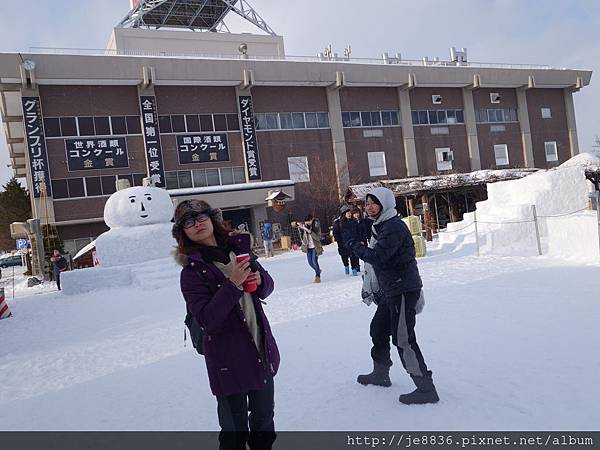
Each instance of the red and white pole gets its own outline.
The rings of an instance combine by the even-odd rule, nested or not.
[[[4,288],[0,288],[0,319],[4,319],[12,316],[12,314],[9,309],[5,299]]]

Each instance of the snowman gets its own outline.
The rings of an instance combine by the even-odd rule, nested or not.
[[[166,190],[159,188],[158,187],[132,187],[120,190],[111,195],[105,204],[104,213],[104,219],[110,230],[100,235],[96,240],[96,252],[101,267],[109,267],[140,263],[168,257],[176,244],[171,234],[173,209],[173,205],[169,195]]]

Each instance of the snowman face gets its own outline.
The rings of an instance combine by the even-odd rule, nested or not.
[[[106,223],[110,228],[128,227],[170,222],[173,212],[173,208],[171,200],[166,190],[153,187],[132,187],[115,192],[108,200],[105,206],[104,213],[104,219]]]

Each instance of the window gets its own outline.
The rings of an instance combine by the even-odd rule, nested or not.
[[[133,186],[142,186],[143,184],[143,178],[147,177],[145,173],[140,173],[142,174],[133,174]]]
[[[351,127],[351,123],[350,112],[342,112],[342,121],[343,127]]]
[[[494,145],[494,150],[496,165],[499,166],[508,166],[509,164],[508,149],[506,144],[496,144],[498,145]]]
[[[490,132],[494,133],[501,132],[505,132],[506,130],[506,129],[505,125],[491,125],[490,128]]]
[[[431,135],[448,135],[449,133],[449,128],[447,127],[431,127],[430,129]]]
[[[129,183],[129,187],[133,186],[133,179],[131,174],[125,174],[121,175],[117,175],[117,179],[119,180],[126,179]],[[88,194],[89,196],[89,193]]]
[[[306,182],[310,181],[308,161],[306,156],[302,156],[300,157],[288,157],[288,165],[290,180],[297,182]]]
[[[306,112],[305,115],[306,124],[306,128],[318,128],[318,125],[317,114],[313,112]]]
[[[126,116],[127,130],[129,135],[130,134],[141,134],[141,120],[139,116]]]
[[[433,110],[429,110],[431,111],[428,111],[428,116],[429,124],[437,124],[438,122],[438,118],[437,111]]]
[[[193,169],[192,172],[193,183],[194,187],[202,187],[206,186],[206,176],[205,169]]]
[[[495,104],[500,103],[500,101],[501,97],[499,93],[490,93],[490,103],[494,103]]]
[[[94,118],[92,117],[77,117],[78,124],[79,136],[95,136]]]
[[[54,199],[59,199],[68,198],[68,194],[67,183],[65,179],[53,179],[51,183],[52,183],[52,193]]]
[[[83,182],[83,178],[72,178],[68,179],[67,178],[67,182],[69,194],[69,198],[80,197],[85,197],[85,192]]]
[[[58,118],[44,118],[44,131],[46,137],[60,137],[61,135],[60,126],[60,122]]]
[[[206,131],[214,131],[212,115],[208,114],[201,114],[199,117],[201,131],[205,132]]]
[[[281,129],[291,129],[293,128],[292,119],[291,113],[279,113],[279,115],[280,125]]]
[[[228,131],[234,131],[239,130],[239,122],[238,115],[236,114],[228,114],[226,115],[227,123],[227,127]]]
[[[186,128],[187,132],[199,132],[200,130],[200,124],[198,115],[185,115]]]
[[[234,183],[237,184],[241,183],[245,183],[246,181],[245,171],[243,167],[234,167],[233,170]]]
[[[381,129],[365,129],[367,130],[363,130],[363,138],[379,137],[383,137],[384,135],[383,130]]]
[[[172,131],[171,122],[171,118],[168,114],[163,116],[158,116],[160,134],[161,133],[171,133]]]
[[[113,176],[102,176],[101,179],[102,189],[103,195],[110,195],[116,192],[116,178],[113,174]]]
[[[541,108],[541,114],[543,119],[548,119],[552,118],[551,109],[546,107],[542,107],[544,108]]]
[[[292,113],[292,117],[293,127],[301,129],[302,128],[306,128],[305,120],[304,118],[304,114],[302,113]]]
[[[442,124],[447,123],[447,119],[446,112],[445,110],[439,110],[438,109],[437,114],[438,123]]]
[[[329,117],[327,112],[319,112],[318,114],[317,112],[317,117],[318,127],[321,128],[329,128]]]
[[[226,116],[223,114],[214,114],[213,117],[215,131],[227,131],[227,125]]]
[[[381,114],[381,119],[382,125],[386,126],[390,126],[391,124],[391,112],[389,111],[382,111]]]
[[[221,183],[223,185],[233,184],[234,183],[233,176],[233,171],[231,167],[226,167],[224,168],[220,168],[219,171],[220,171]]]
[[[368,112],[361,112],[360,114],[362,122],[362,126],[365,127],[371,126],[372,125],[371,118],[371,114]]]
[[[350,112],[350,116],[351,126],[354,127],[360,127],[361,125],[361,117],[359,112]]]
[[[185,119],[183,115],[171,115],[171,120],[172,132],[177,133],[185,132],[186,131],[185,124]]]
[[[454,110],[449,110],[446,112],[447,118],[447,119],[446,123],[451,124],[455,124],[457,123],[456,118],[456,111]]]
[[[219,169],[206,169],[207,186],[217,186],[221,184],[219,173]]]
[[[436,156],[437,170],[441,171],[452,170],[452,166],[453,154],[450,148],[436,148],[435,151]]]
[[[109,119],[111,120],[112,132],[113,135],[126,135],[127,133],[126,118],[123,116],[114,116]]]
[[[382,176],[387,175],[387,172],[385,158],[385,152],[368,152],[368,162],[370,175],[371,177],[378,176]]]
[[[96,133],[96,135],[112,135],[110,127],[109,117],[94,117],[94,122]]]
[[[268,129],[277,129],[279,128],[278,119],[278,114],[276,113],[266,113],[265,115],[264,113],[265,128]]]
[[[392,111],[390,112],[391,120],[391,124],[394,125],[399,125],[399,115],[398,111]]]
[[[61,117],[60,120],[61,136],[65,137],[72,136],[77,136],[77,132],[76,119],[73,117]]]
[[[428,124],[429,122],[428,115],[428,111],[418,111],[419,118],[419,122],[418,123],[422,125],[424,124]]]
[[[556,141],[553,141],[549,142],[544,142],[546,159],[547,162],[551,162],[558,161],[557,145]]]
[[[192,180],[191,171],[187,170],[189,171],[178,171],[177,174],[179,188],[191,188],[192,186]]]
[[[371,120],[372,126],[381,126],[382,121],[381,120],[381,115],[379,111],[375,111],[377,112],[371,112]]]
[[[176,171],[167,171],[169,172],[165,172],[166,185],[167,189],[179,189],[177,173]]]
[[[86,177],[85,180],[87,196],[102,196],[102,190],[101,181],[100,177]]]

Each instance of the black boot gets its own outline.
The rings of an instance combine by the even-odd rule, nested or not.
[[[388,387],[392,385],[391,381],[389,377],[389,367],[376,362],[373,362],[374,367],[372,372],[368,374],[359,375],[357,378],[357,382],[363,385],[374,385]]]
[[[404,404],[421,404],[436,403],[440,400],[432,379],[430,370],[426,376],[411,376],[417,388],[412,393],[400,395],[399,401]]]

